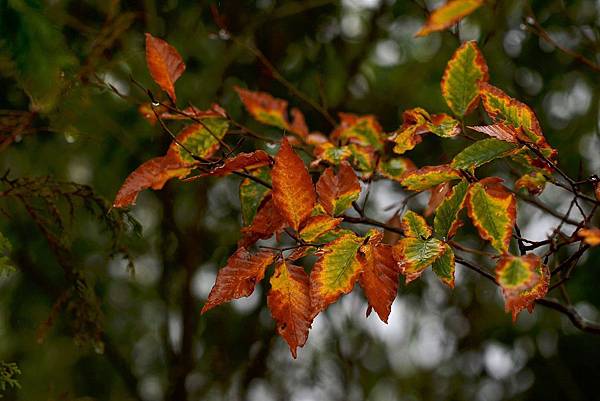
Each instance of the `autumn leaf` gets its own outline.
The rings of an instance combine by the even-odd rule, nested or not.
[[[472,171],[476,168],[481,166],[498,158],[503,158],[515,153],[518,149],[518,147],[511,143],[506,142],[493,138],[488,138],[475,142],[461,151],[458,155],[455,156],[451,163],[451,166],[457,169]]]
[[[306,223],[301,229],[299,233],[301,239],[307,242],[311,242],[315,241],[324,234],[332,230],[341,224],[343,220],[342,218],[334,218],[328,215],[317,215],[310,218]]]
[[[396,157],[385,160],[380,160],[377,167],[377,172],[382,176],[389,179],[399,182],[403,174],[407,172],[417,169],[413,162],[409,159],[400,157]]]
[[[331,304],[337,301],[342,295],[350,292],[353,288],[361,272],[362,267],[357,258],[357,253],[363,241],[363,240],[352,233],[348,233],[341,236],[323,247],[317,254],[318,258],[311,272],[310,278],[311,292],[311,307],[314,316]]]
[[[551,160],[557,159],[557,152],[547,142],[543,134],[539,123],[535,114],[531,108],[525,104],[509,96],[498,88],[484,82],[479,85],[482,103],[486,111],[494,121],[506,124],[511,126],[517,130],[518,139],[535,144],[545,156]]]
[[[162,189],[166,182],[172,178],[182,178],[188,175],[191,169],[190,166],[182,165],[181,161],[168,155],[169,156],[157,157],[149,160],[142,164],[129,175],[124,182],[117,193],[112,207],[120,208],[135,204],[138,195],[142,190],[150,188],[156,190]]]
[[[534,196],[538,195],[542,193],[545,187],[547,180],[546,176],[542,173],[538,171],[526,174],[519,178],[515,183],[515,189],[525,189],[530,195]]]
[[[285,222],[274,203],[273,198],[268,194],[263,203],[258,210],[254,217],[251,225],[240,230],[244,237],[239,241],[239,246],[247,247],[253,244],[260,239],[267,239],[285,228]]]
[[[470,14],[483,4],[483,0],[449,0],[448,2],[435,10],[430,14],[425,24],[414,36],[425,36],[433,32],[443,30],[451,26],[456,23],[461,19]]]
[[[369,239],[367,243],[361,246],[358,259],[362,267],[362,272],[359,277],[359,284],[363,289],[369,304],[369,308],[373,308],[379,316],[382,321],[387,323],[392,304],[396,297],[398,288],[399,269],[393,257],[392,247],[386,244],[381,243],[383,236],[382,232],[374,231],[369,232]]]
[[[353,202],[359,198],[361,189],[360,184],[353,170],[347,162],[340,163],[338,174],[334,174],[333,168],[327,168],[323,173],[319,179],[316,186],[319,202],[328,214],[335,216],[342,214]]]
[[[518,137],[520,136],[518,130],[510,125],[501,123],[491,125],[483,126],[469,126],[469,128],[473,130],[487,135],[494,138],[504,141],[514,143],[518,143]]]
[[[252,170],[271,164],[271,159],[269,154],[262,150],[258,150],[251,153],[240,153],[230,158],[224,160],[222,165],[219,166],[207,173],[200,174],[202,176],[225,176],[237,171],[248,170]]]
[[[458,121],[449,115],[444,113],[431,115],[430,121],[427,125],[428,131],[440,137],[445,138],[455,137],[457,135],[461,132],[460,125],[459,121]]]
[[[250,253],[246,248],[240,247],[228,260],[226,266],[219,270],[213,287],[210,292],[207,300],[201,311],[202,314],[206,312],[214,307],[226,302],[243,297],[246,297],[252,294],[257,283],[261,281],[264,276],[266,268],[274,261],[275,255],[271,252],[265,251],[261,251],[255,254]]]
[[[430,115],[427,111],[421,108],[413,108],[403,112],[403,124],[397,131],[393,132],[387,140],[395,143],[393,151],[397,154],[402,154],[412,149],[422,141],[422,135],[428,133],[433,133],[438,136],[446,138],[456,136],[460,131],[459,122],[447,114]]]
[[[359,116],[347,113],[339,113],[340,123],[338,127],[332,132],[331,137],[332,141],[339,141],[343,144],[351,143],[362,146],[368,146],[372,147],[376,150],[381,150],[383,147],[383,131],[380,125],[374,116],[369,115],[365,116]]]
[[[184,71],[186,66],[177,50],[162,39],[156,38],[146,32],[146,60],[148,68],[153,79],[170,97],[174,102],[176,99],[174,84]]]
[[[431,229],[423,217],[418,214],[414,212],[409,210],[404,215],[401,221],[400,227],[402,230],[405,236],[426,239],[430,237],[432,233]]]
[[[251,223],[260,205],[264,199],[272,190],[266,186],[246,177],[240,184],[239,193],[242,216],[243,224],[248,225]],[[249,172],[249,174],[258,178],[264,182],[271,184],[271,176],[269,168],[263,167]]]
[[[310,164],[316,166],[322,162],[325,162],[331,165],[337,166],[343,161],[348,159],[352,157],[352,152],[348,146],[342,146],[338,147],[334,146],[331,142],[325,142],[315,146],[313,153],[316,159]]]
[[[301,347],[306,343],[312,322],[309,278],[302,267],[296,266],[288,262],[284,261],[277,265],[270,281],[271,288],[267,296],[267,304],[275,321],[277,322],[277,333],[282,336],[288,344],[293,357],[297,358],[297,347]]]
[[[513,320],[515,320],[520,311],[526,308],[532,313],[535,300],[542,298],[546,295],[550,278],[550,275],[546,266],[542,264],[540,257],[533,254],[529,254],[521,256],[503,255],[498,262],[496,269],[496,279],[500,285],[505,299],[505,307],[507,312],[512,312]]]
[[[416,132],[419,126],[413,125],[406,127],[402,128],[394,133],[389,139],[395,143],[393,150],[395,154],[401,155],[405,153],[410,150],[414,149],[418,144],[422,142],[422,136]]]
[[[469,186],[469,185],[466,181],[462,181],[454,186],[436,210],[434,220],[434,228],[436,235],[444,239],[452,238],[459,226],[458,215],[463,207]]]
[[[516,203],[514,195],[507,190],[501,183],[502,179],[495,177],[490,177],[473,184],[472,184],[467,195],[467,211],[474,225],[477,229],[482,239],[489,240],[494,248],[502,253],[507,253],[516,217]]]
[[[408,189],[414,191],[422,191],[433,187],[442,183],[462,178],[460,172],[449,165],[440,165],[438,166],[428,166],[405,173],[400,179],[400,183]]]
[[[354,144],[350,144],[346,146],[351,151],[351,161],[354,168],[358,171],[363,172],[362,177],[367,178],[375,170],[377,161],[374,147],[366,146],[362,146]]]
[[[431,216],[445,199],[452,186],[450,182],[445,182],[434,187],[429,190],[431,194],[426,208],[423,214],[426,218],[427,217]]]
[[[308,135],[308,129],[303,114],[297,109],[292,109],[292,113],[293,120],[291,124],[287,116],[288,102],[284,100],[275,98],[266,92],[252,91],[235,86],[235,89],[244,105],[250,114],[258,121],[264,124],[272,126],[292,132],[303,138]]]
[[[455,280],[455,257],[454,253],[452,249],[448,244],[444,244],[444,250],[442,254],[433,262],[432,267],[433,272],[440,278],[440,280],[451,288],[454,288]]]
[[[167,154],[180,159],[184,163],[192,164],[196,162],[194,156],[202,159],[206,159],[212,156],[219,148],[222,140],[228,131],[229,125],[228,120],[217,114],[203,118],[201,123],[196,123],[186,126],[176,137],[176,141],[172,142],[168,150]]]
[[[407,283],[411,282],[419,277],[425,269],[438,259],[445,251],[444,243],[436,238],[425,239],[410,237],[400,239],[397,244],[393,246],[393,255],[398,264],[399,270],[405,277]]]
[[[275,158],[275,163],[272,174],[273,198],[276,206],[288,225],[297,230],[304,221],[310,216],[316,200],[316,196],[312,180],[304,163],[300,157],[294,152],[287,139],[284,136],[280,149]]]
[[[581,228],[577,233],[578,236],[583,239],[585,243],[591,246],[596,246],[600,245],[600,228]]]
[[[479,83],[487,81],[489,77],[487,64],[475,41],[469,41],[462,44],[456,51],[448,63],[441,81],[442,94],[448,105],[455,115],[462,117],[468,114],[476,108],[479,101]]]

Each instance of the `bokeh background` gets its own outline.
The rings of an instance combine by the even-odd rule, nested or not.
[[[402,111],[419,105],[433,112],[447,112],[438,84],[447,60],[462,40],[477,39],[490,67],[491,82],[534,107],[549,142],[559,150],[561,165],[574,176],[600,172],[600,74],[528,30],[528,8],[556,42],[600,63],[600,0],[491,0],[453,30],[415,39],[413,35],[440,1],[378,0],[214,1],[154,0],[0,0],[0,214],[0,231],[13,246],[8,256],[15,271],[0,270],[0,361],[18,363],[20,388],[6,387],[4,400],[401,400],[599,400],[600,337],[581,333],[556,312],[538,307],[533,314],[523,313],[513,326],[497,287],[458,265],[456,288],[451,292],[429,273],[417,282],[401,286],[387,326],[374,315],[365,318],[366,302],[358,289],[316,319],[307,344],[294,361],[266,309],[265,282],[251,296],[199,316],[218,269],[235,248],[241,226],[237,177],[188,183],[170,182],[162,192],[143,192],[130,216],[107,208],[126,175],[145,160],[164,153],[170,139],[138,114],[138,106],[149,100],[129,77],[158,93],[144,64],[144,32],[163,38],[180,50],[188,68],[177,84],[179,104],[207,108],[213,101],[222,104],[238,120],[276,139],[279,134],[249,120],[232,88],[234,84],[267,91],[303,109],[312,130],[328,130],[320,116],[291,94],[248,49],[227,38],[214,21],[219,19],[239,41],[258,47],[287,80],[333,112],[374,113],[388,132],[400,126]],[[574,306],[586,319],[600,319],[600,249],[589,253],[568,284]],[[410,156],[420,166],[450,161],[462,143],[427,138]],[[367,212],[384,221],[406,195],[393,183],[375,184]],[[519,224],[530,239],[542,239],[556,220],[525,204],[520,204]],[[541,199],[557,210],[565,210],[570,199],[554,188],[547,188]],[[422,212],[427,197],[417,197],[410,207]],[[14,180],[23,187],[17,195],[5,192]],[[274,144],[258,142],[250,145],[275,151]],[[466,229],[460,240],[479,244]],[[491,164],[487,173],[506,170],[502,164]]]

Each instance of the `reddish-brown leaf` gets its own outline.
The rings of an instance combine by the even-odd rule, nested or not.
[[[320,204],[322,205],[326,212],[332,215],[338,215],[342,213],[359,197],[361,188],[356,175],[353,170],[347,162],[341,162],[337,176],[334,173],[333,168],[326,169],[319,179],[316,186]]]
[[[309,278],[303,268],[284,261],[278,264],[273,275],[270,280],[271,288],[267,297],[267,303],[273,317],[277,323],[277,332],[285,339],[289,346],[293,357],[297,357],[297,347],[302,347],[306,342],[312,321]]]
[[[275,163],[272,173],[273,197],[276,206],[288,225],[297,230],[300,226],[310,215],[316,201],[316,196],[312,180],[304,163],[300,157],[294,152],[287,139],[284,136],[281,147],[275,158]]]
[[[434,187],[430,189],[431,195],[428,204],[423,216],[427,217],[433,214],[440,204],[443,202],[451,188],[452,188],[449,182],[445,182]]]
[[[491,125],[483,126],[469,126],[469,128],[475,131],[480,132],[487,135],[503,141],[514,143],[518,143],[518,139],[521,134],[517,131],[520,129],[501,123]]]
[[[247,247],[253,244],[258,240],[270,238],[273,234],[277,233],[285,228],[285,222],[279,211],[275,206],[274,202],[271,196],[269,196],[263,201],[262,205],[257,212],[250,226],[241,229],[243,236],[239,243],[239,246]]]
[[[261,150],[258,150],[251,153],[241,153],[231,158],[225,160],[223,164],[209,172],[201,174],[201,176],[224,176],[237,171],[248,170],[252,170],[270,164],[271,160],[269,154]]]
[[[251,253],[243,247],[239,247],[236,251],[228,260],[226,266],[219,270],[215,283],[201,312],[202,314],[216,306],[235,299],[248,296],[252,294],[256,285],[264,276],[266,268],[273,262],[275,255],[271,252],[265,251],[261,251],[255,254]]]
[[[175,101],[176,97],[174,85],[177,79],[181,76],[185,69],[185,64],[176,49],[163,40],[155,37],[146,32],[146,62],[151,75],[155,82]]]
[[[362,246],[358,255],[358,259],[362,266],[362,272],[359,278],[359,283],[363,289],[369,303],[369,307],[374,309],[382,321],[387,323],[392,304],[397,294],[398,284],[398,280],[400,272],[397,264],[394,259],[391,246],[386,244],[381,243],[383,237],[382,233],[376,231],[369,239],[368,243]]]
[[[168,155],[166,156],[153,158],[145,162],[132,172],[126,179],[119,190],[113,203],[113,207],[118,208],[125,207],[134,204],[138,195],[142,190],[150,188],[157,190],[162,188],[168,180],[175,177],[180,178],[185,177],[190,171],[190,166],[182,164],[178,159]]]

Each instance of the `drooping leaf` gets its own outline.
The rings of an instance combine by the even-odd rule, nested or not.
[[[545,187],[547,180],[546,176],[542,173],[538,171],[526,174],[519,178],[515,183],[515,187],[517,190],[521,189],[525,189],[530,195],[534,196],[538,195],[542,193]]]
[[[439,277],[441,281],[450,287],[454,289],[455,277],[455,258],[454,253],[452,249],[448,244],[444,244],[444,250],[440,257],[435,260],[432,265],[432,269],[435,274]]]
[[[200,174],[203,176],[225,176],[234,172],[245,170],[252,170],[271,164],[271,159],[269,154],[262,150],[258,150],[251,153],[240,153],[223,161],[223,164],[210,171],[211,172]]]
[[[581,228],[577,233],[580,238],[583,238],[583,241],[587,244],[591,246],[596,246],[600,245],[600,228]]]
[[[450,182],[446,182],[438,185],[430,189],[429,191],[431,194],[428,203],[427,207],[423,214],[426,218],[427,217],[431,216],[445,199],[452,186]]]
[[[184,62],[177,50],[162,39],[156,38],[146,32],[146,62],[151,75],[154,81],[175,101],[176,97],[174,84],[184,71],[186,67]]]
[[[302,267],[296,266],[288,262],[284,261],[276,265],[274,273],[270,280],[271,288],[267,296],[267,304],[275,321],[277,322],[277,333],[282,336],[288,344],[293,357],[297,358],[297,347],[302,347],[306,342],[312,322],[310,295],[310,287],[309,278]]]
[[[422,135],[431,132],[438,136],[446,138],[456,136],[460,131],[459,122],[447,114],[430,115],[427,111],[421,108],[413,108],[403,112],[403,125],[387,139],[395,143],[393,151],[397,154],[402,154],[412,149],[422,141]]]
[[[461,19],[470,14],[483,4],[483,0],[449,0],[447,3],[436,9],[430,14],[424,26],[417,32],[415,36],[425,36],[433,32],[443,30],[451,26],[456,23]]]
[[[543,134],[539,123],[535,114],[531,108],[525,104],[509,96],[498,88],[484,82],[480,83],[480,94],[483,105],[486,111],[494,121],[504,123],[520,130],[516,131],[519,139],[528,142],[535,144],[545,156],[552,160],[556,158],[557,152],[547,142]]]
[[[451,238],[455,233],[459,225],[458,217],[459,213],[463,207],[469,186],[469,184],[465,181],[461,181],[460,183],[454,186],[436,210],[436,213],[434,219],[434,230],[439,237],[446,239]]]
[[[324,234],[332,230],[338,226],[344,220],[341,218],[334,218],[328,215],[318,215],[310,218],[302,228],[299,234],[302,239],[307,242],[312,242],[316,240]]]
[[[550,276],[547,267],[542,264],[539,256],[532,254],[521,256],[503,255],[496,266],[496,278],[502,289],[505,300],[505,307],[507,312],[512,312],[513,320],[515,320],[520,311],[526,308],[532,313],[535,300],[544,297],[547,293]]]
[[[458,155],[455,156],[451,163],[453,168],[471,171],[478,167],[496,159],[506,157],[514,153],[518,150],[518,147],[511,143],[506,142],[493,138],[488,138],[475,142],[461,151]]]
[[[145,162],[133,171],[126,179],[117,193],[112,207],[120,208],[135,204],[136,199],[138,195],[142,190],[150,188],[156,190],[162,189],[166,182],[172,178],[182,178],[188,175],[191,169],[190,165],[182,165],[181,161],[169,155],[158,157],[149,160]]]
[[[469,126],[469,128],[473,130],[487,135],[494,138],[504,141],[514,143],[518,143],[518,139],[519,135],[518,130],[511,126],[503,123],[497,123],[497,124],[482,126]]]
[[[362,243],[362,239],[351,233],[345,234],[323,247],[317,254],[318,258],[311,272],[310,278],[311,292],[311,306],[314,316],[331,304],[337,301],[342,295],[350,292],[353,288],[361,272],[362,268],[357,258],[357,253]]]
[[[325,170],[319,179],[316,186],[319,202],[326,212],[334,216],[342,214],[345,210],[349,208],[353,201],[359,198],[361,189],[360,184],[353,170],[347,162],[342,162],[336,175],[331,167]]]
[[[258,121],[264,124],[272,126],[292,132],[303,138],[308,135],[308,131],[303,114],[297,109],[292,109],[291,112],[293,120],[290,122],[287,115],[288,102],[284,100],[276,98],[265,92],[252,91],[235,86],[235,89],[244,105],[250,114]]]
[[[412,171],[416,169],[416,167],[413,162],[409,159],[400,157],[395,157],[385,160],[381,160],[378,165],[377,169],[378,173],[384,177],[388,178],[395,181],[399,182],[402,175],[408,171]]]
[[[462,117],[468,114],[477,107],[479,100],[479,83],[488,81],[488,68],[486,62],[475,41],[469,41],[462,44],[456,51],[448,63],[441,81],[442,94],[446,102],[455,115]]]
[[[514,195],[507,190],[501,183],[502,179],[495,177],[490,177],[473,184],[472,184],[467,195],[467,211],[474,225],[477,229],[481,238],[489,240],[494,248],[502,253],[507,253],[516,217],[516,201]]]
[[[177,135],[176,140],[172,142],[167,153],[179,158],[184,163],[195,163],[194,156],[205,159],[209,158],[219,149],[221,141],[227,133],[229,126],[228,121],[217,113],[202,119],[202,123],[195,123],[186,127]]]
[[[401,178],[400,183],[408,189],[414,191],[422,191],[433,187],[442,183],[462,178],[460,172],[449,165],[440,165],[438,166],[428,166],[405,173]]]
[[[304,221],[310,216],[316,201],[316,196],[312,180],[304,163],[300,157],[294,152],[287,139],[284,136],[281,147],[275,158],[275,163],[272,173],[273,197],[275,204],[284,218],[288,225],[297,230]]]
[[[263,203],[256,213],[250,226],[240,229],[243,236],[239,243],[239,246],[247,247],[253,244],[260,239],[267,239],[285,228],[285,221],[282,217],[271,196],[268,194]]]
[[[381,243],[384,235],[380,232],[374,231],[370,236],[367,244],[361,246],[358,259],[362,267],[362,272],[359,277],[359,283],[363,289],[369,304],[369,307],[374,309],[382,321],[387,323],[393,301],[396,297],[398,288],[399,269],[393,257],[392,247],[386,244]]]
[[[398,265],[400,271],[405,277],[407,283],[411,282],[419,277],[425,269],[441,256],[445,249],[443,242],[435,238],[425,239],[410,237],[400,239],[397,244],[393,246],[393,255]]]
[[[394,153],[401,155],[410,150],[414,149],[418,144],[422,142],[422,138],[420,134],[417,134],[417,125],[410,125],[395,132],[390,138],[395,144],[393,149]]]
[[[340,125],[331,133],[331,139],[335,141],[339,141],[343,144],[351,143],[362,146],[370,146],[377,150],[383,149],[383,131],[380,125],[374,116],[370,115],[364,116],[359,116],[347,113],[339,113]]]
[[[426,239],[430,237],[432,233],[431,229],[423,217],[418,214],[414,212],[409,210],[403,215],[400,226],[405,236]]]
[[[214,307],[226,302],[243,297],[246,297],[252,294],[257,283],[261,281],[264,276],[266,268],[274,261],[275,255],[271,252],[263,251],[253,254],[241,246],[228,260],[226,266],[219,270],[213,287],[210,292],[207,300],[201,311],[202,314],[206,312]]]
[[[248,225],[251,223],[260,205],[264,199],[271,191],[271,189],[259,183],[248,178],[245,178],[240,184],[239,192],[243,224]],[[271,178],[270,169],[264,167],[252,171],[248,173],[271,185]]]

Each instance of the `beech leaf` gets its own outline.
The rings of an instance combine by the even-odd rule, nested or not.
[[[153,79],[170,97],[174,101],[176,101],[176,97],[174,84],[184,71],[186,67],[180,55],[175,48],[170,45],[164,40],[154,37],[150,34],[146,32],[146,60],[148,68]]]
[[[342,214],[353,202],[359,198],[361,188],[357,177],[353,170],[347,162],[341,162],[339,169],[338,174],[334,174],[333,168],[327,168],[323,173],[319,179],[316,186],[319,202],[328,214],[335,216]]]

